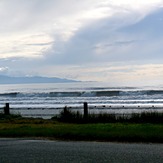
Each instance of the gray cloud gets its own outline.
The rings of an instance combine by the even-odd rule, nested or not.
[[[48,42],[44,43],[39,43],[27,44],[25,45],[34,46],[45,46],[50,45],[54,42]]]
[[[76,74],[73,66],[77,65],[81,67],[81,73],[85,74],[84,68],[89,69],[93,65],[94,69],[105,63],[116,64],[123,63],[130,65],[134,64],[158,63],[162,62],[162,53],[163,49],[162,45],[163,37],[162,27],[163,27],[162,9],[155,7],[155,11],[147,7],[139,10],[133,5],[117,5],[117,1],[113,3],[112,1],[104,0],[100,1],[96,0],[90,0],[77,2],[76,0],[67,1],[63,0],[58,1],[56,0],[13,0],[2,0],[0,3],[0,19],[1,23],[0,30],[1,35],[0,46],[0,54],[2,59],[0,61],[0,67],[8,67],[8,71],[4,72],[6,73],[18,75],[27,74],[40,74],[44,72],[46,74],[64,74],[68,67],[67,75],[72,76],[80,76],[77,71]],[[124,73],[129,71],[129,67],[123,70],[121,66],[119,70],[115,69],[114,74],[123,72]],[[100,73],[106,74],[107,70],[102,69]],[[96,71],[91,70],[96,77],[97,68]],[[133,6],[133,8],[128,7]],[[91,73],[87,76],[89,77]]]
[[[92,62],[111,62],[115,61],[119,62],[120,61],[124,62],[128,61],[136,61],[145,62],[153,60],[158,60],[158,62],[163,59],[162,56],[163,47],[159,44],[163,41],[162,28],[163,22],[161,19],[163,10],[161,9],[146,17],[140,21],[134,24],[130,25],[131,24],[125,26],[121,21],[124,18],[120,19],[119,17],[107,18],[96,21],[82,28],[77,32],[75,34],[68,42],[58,42],[59,45],[55,44],[54,45],[51,50],[47,52],[49,56],[50,61],[55,64],[59,63],[60,64],[80,64]],[[159,38],[156,36],[159,35]]]

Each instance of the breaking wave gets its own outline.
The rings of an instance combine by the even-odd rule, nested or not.
[[[150,96],[159,95],[163,95],[163,90],[143,90],[127,91],[111,90],[107,91],[109,90],[105,91],[84,91],[64,92],[45,92],[39,93],[41,92],[35,93],[31,93],[26,92],[24,93],[16,92],[2,93],[1,92],[0,97],[102,97],[121,96],[131,96],[146,95]]]

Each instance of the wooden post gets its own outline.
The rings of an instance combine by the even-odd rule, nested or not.
[[[65,106],[64,109],[64,116],[67,112],[67,106]]]
[[[5,107],[4,108],[4,113],[5,115],[9,115],[10,114],[10,110],[9,103],[6,103]]]
[[[88,117],[88,103],[86,102],[84,102],[84,119],[87,119]]]

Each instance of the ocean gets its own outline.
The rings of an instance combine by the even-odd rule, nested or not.
[[[65,106],[73,110],[83,112],[83,103],[86,102],[88,103],[90,113],[97,113],[106,112],[120,114],[124,114],[139,113],[145,111],[154,111],[163,112],[163,87],[160,86],[158,87],[111,87],[106,83],[90,82],[74,82],[76,83],[38,84],[27,84],[11,85],[13,84],[5,85],[0,85],[0,111],[3,111],[3,106],[4,108],[6,102],[10,104],[10,112],[13,113],[20,114],[26,117],[35,117],[50,118],[55,115],[59,114]]]

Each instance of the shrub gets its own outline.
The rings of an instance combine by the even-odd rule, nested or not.
[[[94,113],[90,114],[86,117],[78,111],[76,112],[72,111],[66,107],[61,111],[61,112],[59,116],[51,118],[58,120],[62,122],[75,123],[109,123],[122,122],[139,123],[163,123],[163,113],[154,112],[150,112],[134,113],[130,115],[128,115],[124,114],[120,115],[113,113],[102,113],[96,114]]]

